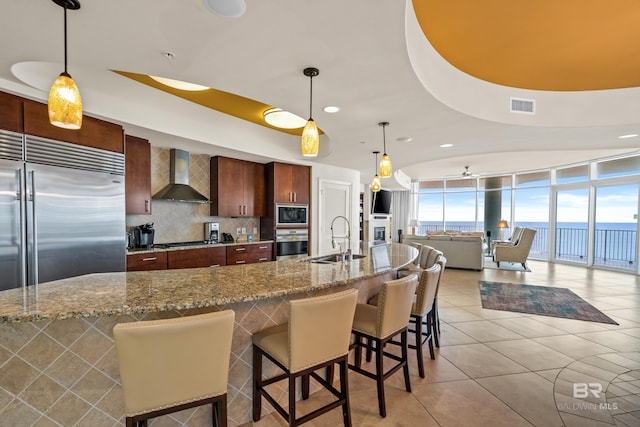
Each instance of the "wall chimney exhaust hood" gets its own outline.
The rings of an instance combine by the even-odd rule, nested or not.
[[[177,149],[170,149],[170,183],[152,197],[155,200],[163,200],[180,202],[199,203],[212,203],[209,199],[194,189],[189,184],[189,152]]]

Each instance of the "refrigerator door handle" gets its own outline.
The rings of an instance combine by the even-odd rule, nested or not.
[[[26,224],[26,201],[24,197],[25,191],[24,170],[19,168],[16,172],[17,184],[16,200],[18,201],[19,219],[17,226],[17,236],[19,236],[19,257],[22,268],[20,268],[20,283],[22,287],[26,289],[27,281],[27,271],[25,267],[27,264],[27,239],[26,234],[24,231]]]
[[[36,215],[37,215],[35,190],[36,188],[36,179],[34,171],[30,171],[31,179],[31,185],[28,197],[31,202],[31,210],[32,208],[31,216],[33,220],[32,223],[32,234],[31,239],[32,247],[31,254],[34,285],[37,285],[39,281],[38,278],[38,241],[37,237],[38,233],[37,226],[38,223]]]

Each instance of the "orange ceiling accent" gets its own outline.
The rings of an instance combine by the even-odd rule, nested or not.
[[[525,1],[503,0],[456,0],[452,1],[432,0],[413,0],[413,6],[422,31],[439,54],[452,65],[462,71],[477,78],[501,85],[526,89],[557,91],[577,91],[627,88],[640,86],[640,0],[545,0]]]
[[[195,103],[250,122],[292,135],[301,136],[303,127],[295,129],[285,129],[272,126],[265,121],[263,115],[264,112],[275,107],[267,104],[244,97],[212,88],[200,91],[190,91],[177,89],[163,84],[153,79],[147,75],[115,70],[111,70],[114,72],[128,78]],[[322,130],[318,129],[319,133],[323,134]]]

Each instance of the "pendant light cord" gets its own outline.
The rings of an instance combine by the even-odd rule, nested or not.
[[[382,125],[383,131],[383,151],[385,155],[386,153],[386,134],[385,129],[386,125],[384,124]]]
[[[65,3],[64,8],[64,74],[68,76],[67,67],[67,8]]]
[[[313,82],[313,75],[310,75],[310,109],[309,120],[312,120],[312,96],[313,92],[312,88]]]

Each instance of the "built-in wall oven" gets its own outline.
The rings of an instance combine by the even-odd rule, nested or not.
[[[308,227],[309,206],[305,204],[276,204],[276,227]]]
[[[308,229],[276,229],[276,236],[275,240],[276,246],[276,259],[281,260],[308,256]]]

